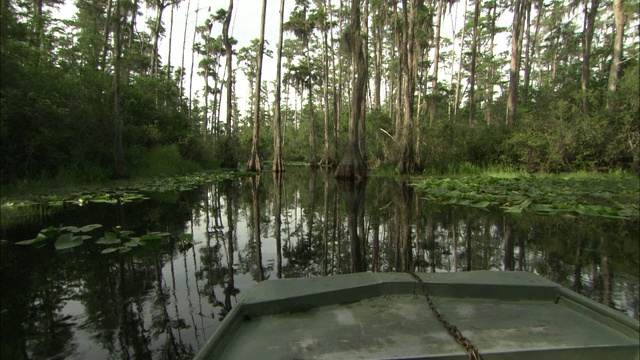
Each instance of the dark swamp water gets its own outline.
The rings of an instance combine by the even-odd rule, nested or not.
[[[638,272],[638,220],[611,220],[587,217],[516,215],[426,202],[406,181],[390,178],[370,178],[363,189],[337,185],[332,176],[319,171],[314,175],[307,168],[289,170],[280,182],[267,172],[257,178],[239,178],[206,185],[190,191],[146,194],[150,199],[120,205],[91,203],[82,206],[70,204],[14,218],[3,216],[1,238],[7,240],[1,247],[1,359],[188,359],[194,356],[244,292],[258,282],[281,278],[326,276],[363,271],[403,271],[450,272],[475,270],[532,271],[638,319],[639,295]],[[82,226],[102,223],[81,246],[57,251],[51,243],[43,247],[13,245],[17,241],[34,238],[40,230],[51,225]],[[125,253],[101,254],[108,245],[95,244],[95,239],[117,226],[141,235],[151,230],[173,234]]]

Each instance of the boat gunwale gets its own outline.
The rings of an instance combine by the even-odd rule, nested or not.
[[[198,360],[220,357],[234,335],[245,321],[264,316],[305,311],[322,306],[353,303],[380,296],[391,295],[422,295],[422,290],[415,280],[407,273],[373,273],[369,272],[326,277],[283,279],[261,282],[243,294],[194,359]],[[520,272],[472,271],[453,273],[419,273],[420,278],[425,282],[431,295],[436,298],[494,299],[504,301],[536,301],[558,303],[628,337],[638,338],[639,324],[633,319],[617,311],[533,273]]]

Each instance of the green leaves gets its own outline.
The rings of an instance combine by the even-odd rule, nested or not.
[[[79,234],[88,233],[103,226],[99,224],[90,224],[79,228],[75,226],[69,226],[57,227],[51,226],[41,230],[39,234],[33,239],[16,242],[15,245],[35,245],[38,247],[44,246],[48,240],[56,239],[54,245],[57,250],[67,249],[82,245],[83,241],[92,238],[90,235],[76,235]]]
[[[45,246],[49,242],[54,240],[54,246],[56,250],[63,250],[81,246],[85,241],[94,238],[90,235],[84,235],[102,227],[100,224],[89,224],[81,227],[73,226],[49,227],[41,230],[35,238],[27,240],[16,242],[15,245],[33,245],[37,247]],[[133,237],[134,231],[126,230],[122,230],[120,226],[116,226],[112,231],[105,231],[103,236],[94,242],[97,245],[109,245],[111,246],[101,251],[102,255],[116,252],[123,253],[130,251],[134,248],[144,247],[149,242],[154,242],[161,241],[172,234],[165,232],[147,231],[147,233],[139,237]],[[191,246],[194,244],[190,234],[182,234],[178,239],[183,243]]]
[[[17,242],[14,244],[21,245],[29,245],[43,243],[47,238],[48,237],[41,232],[33,239]]]
[[[134,248],[143,247],[147,244],[145,242],[162,240],[172,234],[165,232],[151,232],[147,231],[147,234],[143,235],[140,237],[130,237],[135,232],[126,230],[121,230],[120,227],[116,227],[114,232],[105,232],[105,236],[96,241],[96,244],[103,245],[119,245],[121,246],[107,248],[101,251],[102,254],[107,254],[116,252],[123,253],[130,251]]]
[[[82,236],[74,236],[73,233],[66,233],[59,236],[55,242],[55,246],[56,250],[61,250],[71,248],[82,245],[83,241],[91,238],[91,236],[84,235]]]
[[[3,211],[12,211],[20,208],[31,207],[39,205],[45,205],[51,207],[63,207],[65,204],[83,206],[92,203],[118,205],[151,199],[146,195],[149,193],[185,191],[192,190],[202,185],[209,183],[222,181],[236,177],[249,175],[247,173],[235,172],[217,172],[201,172],[188,175],[160,178],[144,183],[132,185],[127,187],[109,188],[105,188],[90,192],[74,192],[63,195],[49,195],[27,200],[15,200],[7,201],[0,205]]]
[[[496,208],[508,213],[518,214],[527,211],[543,215],[551,215],[563,213],[570,213],[575,215],[601,217],[615,219],[627,219],[639,217],[638,200],[640,192],[634,185],[623,182],[619,179],[591,178],[582,179],[551,177],[528,177],[505,178],[473,176],[462,178],[427,178],[413,185],[429,200],[447,204],[467,206],[485,209]]]

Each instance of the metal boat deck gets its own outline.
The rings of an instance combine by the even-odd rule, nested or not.
[[[323,278],[278,280],[264,282],[251,289],[231,312],[195,359],[465,359],[467,355],[437,319],[429,307],[420,287],[407,273],[362,273]],[[638,359],[639,345],[637,321],[531,273],[521,272],[492,272],[485,271],[451,274],[419,274],[426,284],[438,310],[476,345],[485,359],[588,359],[593,358]]]

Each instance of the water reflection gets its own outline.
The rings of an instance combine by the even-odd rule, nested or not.
[[[638,221],[619,221],[577,217],[515,216],[470,208],[443,206],[425,201],[405,180],[371,178],[365,183],[335,183],[331,173],[293,170],[281,175],[269,174],[212,184],[193,192],[151,194],[152,200],[118,207],[93,205],[67,208],[20,224],[2,227],[2,238],[13,242],[33,237],[42,228],[52,225],[103,224],[107,229],[119,225],[140,234],[147,230],[174,233],[171,238],[125,254],[100,255],[101,247],[90,243],[61,253],[50,247],[40,249],[3,245],[1,254],[1,358],[16,359],[67,358],[72,359],[95,358],[188,359],[194,356],[243,293],[257,282],[277,278],[321,276],[363,271],[464,271],[482,269],[505,271],[516,270],[533,271],[638,319]],[[190,234],[197,245],[186,242],[181,234]]]

